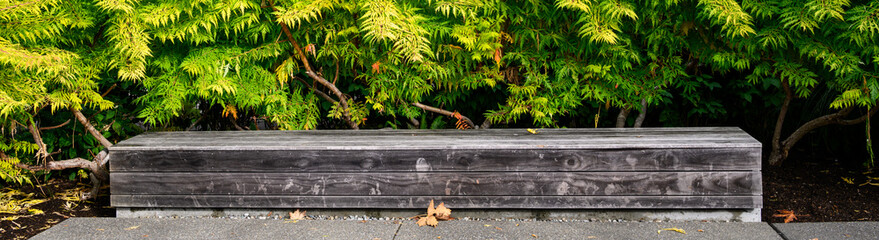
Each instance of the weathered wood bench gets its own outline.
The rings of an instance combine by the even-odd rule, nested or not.
[[[576,129],[543,129],[534,135],[523,129],[461,130],[360,130],[197,132],[162,132],[146,133],[121,142],[110,148],[111,205],[120,208],[364,208],[376,209],[423,208],[433,199],[455,209],[758,209],[762,208],[761,144],[739,128],[711,127],[703,128]]]

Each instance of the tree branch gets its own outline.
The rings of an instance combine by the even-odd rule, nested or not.
[[[114,83],[112,86],[103,93],[102,92],[101,97],[105,97],[107,95],[116,87],[117,87],[117,84]]]
[[[111,143],[97,130],[94,127],[84,115],[78,110],[71,108],[71,110],[76,118],[86,129],[93,137],[101,143],[101,145],[107,148],[111,147],[113,144]]]
[[[772,151],[770,155],[769,161],[770,165],[780,165],[783,160],[787,158],[787,152],[782,150],[783,146],[781,140],[781,134],[783,123],[791,101],[793,97],[790,87],[787,81],[783,80],[780,82],[785,93],[785,97],[776,122],[775,128],[772,139]]]
[[[338,102],[322,91],[321,91],[317,89],[312,85],[308,83],[303,79],[296,77],[291,74],[289,76],[299,81],[304,84],[304,85],[315,93],[319,96],[330,102],[334,103]]]
[[[33,171],[37,171],[44,170],[48,171],[53,170],[60,170],[76,168],[88,169],[91,173],[89,174],[92,185],[92,190],[88,193],[83,193],[82,198],[85,199],[91,199],[95,197],[101,186],[101,182],[109,182],[109,176],[108,172],[104,170],[104,167],[109,160],[109,157],[107,151],[102,151],[97,155],[95,156],[93,162],[82,158],[76,158],[58,161],[49,161],[44,164],[44,166],[33,166],[21,163],[16,164],[16,167]]]
[[[424,110],[432,112],[451,117],[455,117],[454,113],[446,110],[430,106],[417,102],[413,102],[412,105],[424,109]],[[468,117],[461,115],[462,120],[463,120],[472,128],[476,129],[479,127],[473,123]]]
[[[358,124],[352,121],[348,110],[349,106],[344,95],[334,84],[321,77],[316,74],[310,65],[303,51],[297,41],[295,41],[288,27],[284,22],[279,23],[283,32],[294,47],[298,56],[304,67],[306,75],[330,89],[331,92],[339,98],[338,102],[341,108],[342,114],[345,120],[348,122],[352,129],[359,130]],[[269,5],[273,11],[277,10],[274,6],[273,1],[269,0]]]
[[[630,107],[626,107],[626,108],[621,109],[620,113],[618,114],[615,127],[618,128],[623,128],[625,127],[625,123],[627,119],[629,113],[631,109]]]
[[[320,83],[326,87],[339,99],[338,103],[342,109],[341,109],[344,119],[348,122],[352,129],[358,130],[359,128],[357,124],[353,121],[352,121],[348,110],[349,108],[346,98],[342,92],[332,83],[331,83],[322,77],[318,75],[313,71],[308,63],[308,61],[301,48],[297,42],[292,40],[292,36],[289,36],[293,45],[296,50],[299,57],[306,69],[306,75]],[[286,29],[285,24],[284,26],[282,22],[282,27]]]
[[[633,128],[639,128],[641,127],[646,116],[648,104],[646,98],[643,98],[641,102],[641,109],[639,113],[639,114],[635,120]]]
[[[190,131],[199,123],[204,119],[205,115],[203,113],[199,118],[188,127],[187,127],[185,131]]]
[[[71,122],[71,120],[69,119],[63,123],[60,124],[55,126],[47,127],[40,127],[39,130],[41,131],[45,130],[49,130],[59,128],[65,126]]]
[[[39,130],[31,118],[28,123],[27,128],[32,135],[33,138],[38,147],[37,152],[35,156],[38,160],[38,161],[44,165],[48,162],[47,159],[50,155],[47,151],[47,147],[42,138]]]

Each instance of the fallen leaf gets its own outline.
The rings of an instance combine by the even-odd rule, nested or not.
[[[777,211],[778,213],[771,216],[776,217],[783,217],[784,219],[784,223],[787,223],[792,222],[792,221],[797,219],[797,215],[792,211],[788,210],[779,210]]]
[[[138,226],[134,226],[126,228],[124,229],[127,230],[133,230],[139,228],[139,224]]]
[[[677,228],[664,228],[659,230],[658,229],[658,233],[661,233],[663,231],[673,231],[678,232],[683,234],[687,234],[683,229]]]
[[[853,178],[851,178],[841,177],[842,180],[849,184],[855,184],[853,180]]]
[[[290,221],[291,220],[300,220],[304,219],[306,215],[305,216],[306,211],[299,212],[301,211],[298,208],[297,210],[293,212],[289,212]]]
[[[143,235],[144,238],[145,236],[145,238],[149,236],[150,235]]]
[[[598,237],[595,236],[587,236],[588,239],[594,239]]]
[[[427,225],[434,227],[436,227],[438,223],[437,218],[434,216],[428,216],[426,222]]]
[[[104,229],[103,229],[100,228],[95,230],[99,231],[105,231],[105,229]]]
[[[431,200],[428,208],[427,209],[427,216],[434,216],[436,213],[436,208],[434,208],[434,200]]]
[[[503,229],[499,227],[495,227],[496,230],[503,230]]]
[[[444,203],[440,203],[435,210],[435,212],[437,219],[444,220],[450,220],[451,216],[451,209],[448,208],[444,206]]]
[[[538,238],[538,236],[534,234],[531,234],[532,237],[537,238]]]
[[[534,129],[529,128],[527,129],[526,129],[529,133],[533,134],[537,134],[540,132]]]
[[[440,203],[437,207],[434,207],[435,203],[432,199],[427,209],[427,214],[423,215],[419,215],[411,218],[413,219],[418,218],[416,225],[423,226],[427,225],[431,226],[436,227],[439,220],[445,221],[455,219],[450,216],[451,214],[451,209],[445,207],[444,203]]]
[[[485,224],[484,227],[491,227],[491,225]]]
[[[696,230],[699,232],[704,232],[704,230],[700,229]]]

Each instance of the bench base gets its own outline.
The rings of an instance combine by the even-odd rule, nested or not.
[[[560,219],[573,220],[610,221],[614,220],[637,221],[721,221],[744,222],[761,222],[761,208],[753,209],[731,209],[713,210],[697,209],[689,210],[673,209],[663,210],[642,209],[620,210],[616,209],[584,210],[568,210],[564,209],[542,210],[453,210],[453,216],[457,218],[506,219],[558,220]],[[214,209],[192,208],[116,208],[116,217],[121,218],[183,217],[235,217],[250,216],[256,218],[264,216],[270,212],[282,215],[296,209]],[[376,218],[388,217],[407,218],[423,213],[423,209],[314,209],[304,209],[310,215],[336,216],[340,217],[355,216],[366,216]]]

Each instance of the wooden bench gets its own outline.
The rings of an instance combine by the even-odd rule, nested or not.
[[[761,144],[740,129],[727,127],[704,128],[568,129],[542,129],[535,135],[523,129],[457,130],[360,130],[191,132],[160,132],[146,133],[121,142],[110,148],[111,205],[120,208],[364,208],[376,209],[425,208],[431,199],[456,209],[758,209],[762,208]]]

